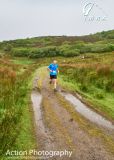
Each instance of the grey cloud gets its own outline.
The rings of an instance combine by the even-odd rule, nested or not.
[[[114,15],[114,11],[113,8],[114,4],[113,0],[97,0],[96,3],[100,6],[107,12],[108,16],[108,17],[107,21],[101,22],[95,22],[97,21],[91,22],[85,22],[84,17],[82,12],[85,1],[73,0],[57,0],[59,1],[51,0],[9,0],[0,0],[0,40],[3,40],[21,38],[38,36],[55,35],[80,35],[92,33],[100,31],[105,30],[113,29],[114,19],[113,20]],[[94,0],[90,0],[91,2]]]

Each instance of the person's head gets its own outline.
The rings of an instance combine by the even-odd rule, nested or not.
[[[57,64],[57,61],[55,60],[54,59],[53,64]]]

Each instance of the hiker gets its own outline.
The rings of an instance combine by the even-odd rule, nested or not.
[[[57,91],[57,76],[59,72],[58,67],[57,61],[55,60],[54,59],[53,63],[48,66],[48,69],[50,73],[50,84],[52,84],[53,82],[54,86],[54,91]]]

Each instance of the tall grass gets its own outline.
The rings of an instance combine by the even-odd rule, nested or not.
[[[10,149],[15,145],[16,139],[17,139],[20,132],[21,126],[21,117],[23,113],[24,99],[27,93],[28,89],[27,84],[30,77],[35,68],[35,65],[31,65],[31,68],[29,68],[22,74],[17,74],[16,71],[12,70],[11,68],[6,66],[4,67],[0,67],[0,155],[2,155],[8,150],[6,149]]]
[[[71,90],[80,92],[82,94],[92,103],[93,103],[97,110],[99,110],[102,112],[106,113],[106,115],[110,118],[114,119],[114,98],[113,100],[114,92],[114,74],[112,61],[110,58],[110,56],[102,57],[102,61],[100,56],[99,55],[99,62],[95,61],[92,60],[92,58],[83,60],[81,60],[75,59],[75,61],[71,63],[72,62],[69,63],[68,64],[66,59],[66,63],[61,65],[60,72],[62,81],[62,85],[63,84],[70,87],[71,85]],[[69,58],[68,63],[70,60]]]
[[[82,65],[77,65],[73,67],[74,66],[65,65],[67,66],[62,66],[62,74],[63,74],[69,79],[73,80],[78,83],[79,83],[81,88],[85,87],[86,84],[88,89],[90,87],[93,86],[103,89],[104,91],[113,92],[114,92],[114,73],[109,66],[105,65],[94,65],[90,64],[92,65],[85,64],[85,66],[82,62]]]

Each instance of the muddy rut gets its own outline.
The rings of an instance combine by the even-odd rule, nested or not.
[[[60,157],[58,156],[48,157],[48,159],[57,160],[93,160],[114,160],[114,132],[113,128],[109,129],[110,128],[105,128],[94,123],[89,120],[75,110],[74,105],[65,99],[64,95],[62,95],[60,91],[56,93],[55,94],[52,87],[49,83],[49,78],[45,68],[41,68],[43,69],[39,70],[34,80],[33,85],[33,90],[31,94],[31,98],[33,106],[35,120],[36,128],[37,142],[38,146],[38,150],[53,151],[62,151],[66,150],[68,151],[72,151],[72,153],[71,157],[65,156]],[[44,159],[47,157],[43,158]]]

